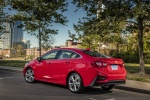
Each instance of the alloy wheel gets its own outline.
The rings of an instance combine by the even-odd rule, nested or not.
[[[29,67],[26,71],[25,76],[25,80],[30,83],[33,83],[35,81],[34,78],[34,71],[30,68]]]
[[[81,92],[83,88],[82,81],[81,77],[76,73],[74,73],[70,75],[68,81],[68,86],[71,91],[75,93],[77,93]]]

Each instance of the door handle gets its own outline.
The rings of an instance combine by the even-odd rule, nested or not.
[[[46,63],[49,64],[51,64],[51,62]]]
[[[71,63],[69,62],[64,62],[67,63]]]

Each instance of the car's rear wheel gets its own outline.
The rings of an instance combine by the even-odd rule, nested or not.
[[[81,93],[83,90],[83,83],[81,78],[79,74],[75,73],[73,73],[69,76],[68,81],[68,88],[69,88],[71,92],[76,93]]]
[[[34,72],[31,68],[27,68],[26,72],[25,73],[25,79],[28,83],[32,83],[35,82],[34,73]]]
[[[105,84],[107,85],[101,85],[101,88],[105,90],[109,90],[113,89],[115,85],[111,85]]]

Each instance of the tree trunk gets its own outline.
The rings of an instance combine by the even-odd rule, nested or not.
[[[139,17],[138,20],[138,36],[139,50],[139,61],[140,67],[140,71],[139,75],[141,76],[145,76],[145,74],[144,63],[145,65],[144,60],[143,46],[143,18]]]
[[[119,48],[120,49],[119,47],[119,43],[116,44],[116,49],[117,53],[121,53],[120,52]]]
[[[39,56],[41,56],[41,29],[39,27]]]

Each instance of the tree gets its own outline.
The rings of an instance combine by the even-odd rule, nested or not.
[[[92,50],[97,51],[95,50],[99,49],[99,45],[100,41],[99,43],[100,38],[99,35],[90,34],[92,35],[88,35],[82,36],[84,37],[80,40],[82,41],[81,47],[84,48],[90,48]]]
[[[6,4],[5,0],[0,0],[0,39],[1,37],[1,36],[4,32],[5,27],[4,24],[5,20],[6,16],[5,18],[4,7],[8,4]]]
[[[69,31],[68,30],[69,37],[74,41],[79,41],[80,39],[80,43],[79,48],[85,48],[83,49],[88,48],[89,48],[93,50],[100,49],[98,48],[99,46],[100,39],[99,35],[94,34],[90,34],[86,35],[88,34],[85,35],[84,33],[82,34],[78,34],[78,37],[77,34],[73,34]]]
[[[126,24],[131,23],[136,25],[137,26],[138,34],[138,42],[139,58],[140,70],[139,75],[143,76],[145,75],[144,62],[144,57],[143,52],[144,54],[143,47],[143,31],[146,26],[143,24],[145,20],[149,19],[150,13],[149,5],[150,1],[148,0],[116,0],[118,1],[112,0],[85,0],[87,1],[79,0],[74,0],[74,2],[73,2],[77,7],[81,8],[82,7],[86,12],[87,10],[88,19],[90,15],[91,19],[95,19],[94,18],[100,19],[102,22],[102,19],[109,20],[108,28],[109,27],[111,26],[112,28],[118,26],[119,23],[122,22],[126,22]],[[101,9],[101,4],[104,4],[105,6],[105,8],[103,12]],[[96,14],[100,15],[97,18]],[[101,10],[98,12],[96,11]],[[95,6],[96,5],[98,6]]]
[[[66,17],[64,17],[62,13],[68,9],[66,9],[67,5],[67,4],[66,0],[9,0],[9,2],[12,8],[13,9],[17,10],[18,13],[13,17],[13,20],[22,20],[24,23],[25,30],[26,30],[30,33],[36,35],[39,40],[39,50],[40,50],[39,54],[41,57],[41,49],[42,33],[51,34],[57,34],[58,30],[52,29],[53,24],[58,23],[65,25],[66,21],[67,23]]]
[[[47,52],[48,50],[52,49],[53,46],[55,42],[55,38],[51,35],[45,34],[47,35],[42,36],[42,44],[41,45],[43,49]]]
[[[13,49],[12,47],[11,51],[10,55],[11,53],[11,57],[24,57],[26,53],[25,50],[21,44],[14,44]]]

